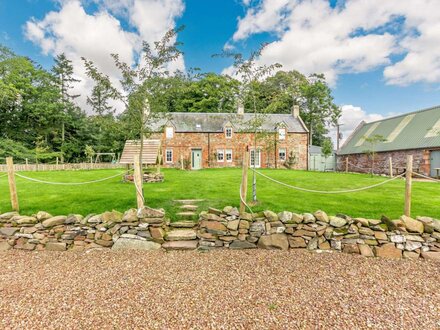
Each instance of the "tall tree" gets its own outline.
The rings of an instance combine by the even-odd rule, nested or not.
[[[71,94],[71,90],[74,88],[74,84],[80,81],[74,77],[72,61],[66,57],[67,56],[63,53],[56,56],[54,60],[54,65],[52,71],[56,78],[55,81],[57,87],[58,87],[60,95],[62,108],[61,133],[62,146],[65,142],[66,122],[66,114],[74,108],[76,107],[73,102],[75,98],[79,97],[80,95]],[[61,160],[64,163],[64,156],[62,153]]]
[[[178,32],[182,29],[171,29],[165,34],[161,40],[156,42],[152,45],[145,41],[142,45],[141,55],[138,60],[133,66],[123,62],[120,58],[118,54],[112,54],[116,67],[120,70],[122,78],[120,82],[123,92],[119,92],[117,88],[111,84],[108,77],[99,72],[93,62],[83,59],[89,76],[96,81],[112,86],[112,91],[117,98],[123,101],[126,107],[125,113],[123,117],[129,124],[129,133],[137,135],[140,139],[140,167],[142,168],[143,161],[142,159],[145,136],[151,133],[152,124],[162,117],[166,111],[166,107],[163,103],[164,85],[161,79],[170,75],[168,68],[171,62],[175,61],[181,56],[181,52],[177,47],[181,44],[176,41]]]
[[[115,98],[114,90],[111,85],[108,85],[109,79],[107,76],[105,80],[96,81],[91,93],[91,95],[87,97],[87,104],[89,104],[94,112],[99,116],[103,116],[109,114],[114,114],[114,107],[108,103]]]
[[[263,109],[258,106],[257,99],[259,94],[257,87],[261,81],[270,75],[275,70],[281,67],[281,64],[277,63],[269,65],[261,64],[257,63],[260,56],[266,45],[264,43],[258,50],[253,52],[246,58],[243,54],[239,53],[225,52],[216,56],[228,57],[233,59],[233,67],[236,75],[241,82],[238,95],[238,102],[245,104],[246,99],[250,99],[249,106],[249,110],[254,114],[253,118],[246,123],[244,123],[250,130],[254,132],[254,140],[253,163],[254,170],[253,173],[253,202],[257,201],[256,175],[255,171],[256,163],[256,158],[258,153],[257,146],[258,133],[262,131],[261,129],[264,119]]]

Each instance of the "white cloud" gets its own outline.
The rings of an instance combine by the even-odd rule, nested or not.
[[[341,145],[343,144],[353,131],[362,121],[369,122],[380,120],[389,117],[394,116],[399,114],[397,113],[389,113],[385,115],[381,114],[373,113],[368,113],[360,107],[352,105],[344,105],[340,108],[342,112],[339,121],[340,127],[340,131],[342,134],[342,138],[340,144]],[[336,137],[337,135],[335,127],[329,127],[329,132],[328,136],[332,138],[335,147],[336,149]]]
[[[403,85],[417,82],[440,83],[440,0],[413,0],[409,1],[395,0],[362,0],[340,1],[335,8],[331,8],[328,0],[261,0],[255,5],[251,5],[243,18],[239,19],[237,29],[232,38],[232,43],[244,40],[255,34],[265,32],[274,33],[278,38],[264,50],[260,59],[262,63],[280,62],[287,69],[294,69],[307,73],[317,72],[326,74],[330,83],[334,85],[339,74],[364,72],[383,67],[385,81],[390,84]],[[393,55],[400,55],[398,60],[393,60]]]
[[[82,81],[75,86],[75,93],[82,94],[77,103],[83,108],[87,108],[86,99],[94,83],[86,76],[81,57],[85,57],[95,63],[99,69],[109,76],[113,82],[117,82],[119,74],[110,55],[116,52],[125,63],[133,64],[140,51],[142,39],[150,42],[158,40],[169,29],[175,27],[175,19],[183,13],[184,8],[182,0],[125,0],[121,1],[111,0],[94,0],[100,6],[97,12],[90,14],[84,9],[84,4],[79,0],[66,0],[61,2],[61,10],[48,12],[42,20],[30,19],[24,27],[25,37],[39,46],[44,54],[54,56],[64,52],[73,62],[75,76]],[[181,57],[171,68],[184,70],[184,61]],[[127,20],[132,29],[126,31],[121,24],[120,18]]]

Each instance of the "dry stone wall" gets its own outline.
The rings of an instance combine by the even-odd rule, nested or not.
[[[18,249],[25,250],[52,250],[59,251],[97,248],[118,250],[131,249],[154,250],[162,249],[169,250],[209,250],[221,248],[238,249],[251,249],[255,248],[284,250],[300,248],[309,250],[336,251],[372,257],[424,259],[440,260],[440,221],[429,217],[419,217],[415,219],[403,216],[398,219],[390,219],[386,217],[378,219],[352,218],[346,215],[328,216],[323,210],[312,213],[297,214],[287,211],[276,213],[269,211],[251,214],[238,212],[237,208],[229,206],[221,210],[212,208],[200,213],[199,221],[169,222],[163,210],[152,209],[147,207],[141,210],[131,209],[123,213],[115,211],[83,217],[79,215],[53,216],[43,211],[31,216],[23,216],[13,212],[0,214],[0,250]]]

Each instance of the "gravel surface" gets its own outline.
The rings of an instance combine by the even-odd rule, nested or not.
[[[0,328],[105,329],[135,328],[162,329],[325,329],[332,327],[339,329],[367,328],[382,329],[440,329],[440,263],[425,261],[371,259],[339,253],[310,253],[306,251],[274,251],[252,250],[248,251],[178,252],[113,252],[109,251],[69,252],[29,252],[11,251],[0,254]]]

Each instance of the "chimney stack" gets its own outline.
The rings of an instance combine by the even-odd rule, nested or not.
[[[300,109],[298,105],[293,105],[292,110],[292,115],[294,118],[298,118],[300,114]]]
[[[238,100],[237,113],[239,115],[244,115],[244,106],[241,100]]]

